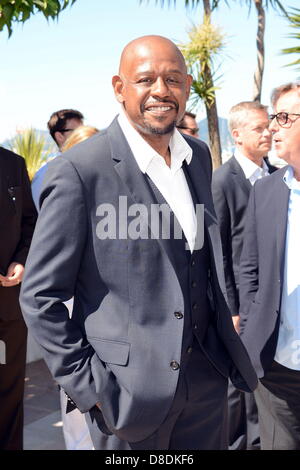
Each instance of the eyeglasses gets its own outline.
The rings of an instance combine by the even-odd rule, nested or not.
[[[283,112],[278,112],[280,113],[269,115],[269,120],[272,121],[276,118],[277,123],[282,127],[290,127],[292,124],[297,118],[294,120],[293,120],[288,116],[300,116],[300,114]]]
[[[178,129],[188,130],[190,131],[192,135],[196,135],[199,131],[199,128],[192,128],[180,126],[177,126]]]
[[[56,132],[61,132],[62,133],[74,131],[76,129],[61,129]]]

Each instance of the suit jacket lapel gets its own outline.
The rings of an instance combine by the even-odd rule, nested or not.
[[[240,165],[234,156],[230,159],[230,163],[231,171],[235,179],[238,183],[248,198],[250,193],[252,187],[251,184],[247,178],[246,178],[244,173]]]
[[[223,259],[221,243],[217,219],[214,208],[211,191],[209,184],[210,180],[205,173],[201,162],[201,158],[197,158],[194,154],[191,162],[186,168],[198,199],[199,203],[204,205],[204,229],[207,229],[208,240],[210,247],[211,260],[214,261],[214,267],[218,277],[221,286],[225,286],[225,283],[223,267]],[[223,291],[226,299],[228,295]],[[198,226],[198,232],[202,229]],[[198,224],[202,222],[197,219]]]
[[[274,183],[276,183],[276,189],[274,192],[274,196],[275,200],[274,202],[276,209],[276,232],[277,250],[281,278],[283,277],[284,259],[286,234],[288,214],[288,207],[290,191],[288,187],[284,182],[281,177],[279,182],[274,180]]]
[[[145,176],[141,171],[132,153],[128,143],[120,127],[116,118],[112,123],[107,130],[111,146],[113,160],[116,162],[114,167],[119,176],[127,188],[130,195],[135,202],[135,203],[144,205],[147,209],[148,213],[148,220],[146,221],[151,231],[151,206],[153,210],[159,206],[149,185],[146,180]],[[173,257],[170,240],[160,238],[157,240],[166,252],[171,262],[175,267],[175,262]]]

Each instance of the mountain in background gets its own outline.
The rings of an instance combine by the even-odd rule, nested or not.
[[[228,130],[228,126],[227,119],[220,117],[219,120],[219,125],[221,144],[222,152],[227,152],[231,153],[232,151],[233,143],[232,139]],[[198,122],[199,131],[200,139],[207,143],[209,146],[209,139],[208,132],[207,119],[205,118]],[[45,137],[46,143],[46,147],[55,145],[53,141],[47,130],[37,130],[36,131]],[[6,140],[0,145],[4,147],[9,149],[9,144],[14,138]]]
[[[228,123],[227,119],[221,117],[218,119],[219,123],[219,127],[221,144],[222,152],[226,151],[232,153],[233,141],[229,132],[228,127]],[[198,122],[199,132],[199,136],[201,140],[202,140],[209,145],[209,140],[207,120],[206,118]]]

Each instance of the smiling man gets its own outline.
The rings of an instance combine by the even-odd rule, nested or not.
[[[258,407],[262,449],[289,450],[300,449],[300,400],[300,257],[299,253],[300,225],[300,83],[289,83],[274,90],[272,97],[274,112],[270,117],[270,127],[278,156],[286,161],[288,165],[264,180],[256,183],[249,200],[240,269],[240,323],[241,335],[250,355],[260,380],[255,396]]]
[[[44,350],[47,362],[54,376],[76,406],[85,413],[96,449],[221,449],[227,446],[226,426],[227,384],[229,373],[235,385],[244,390],[254,389],[257,381],[246,351],[234,329],[224,295],[221,245],[210,192],[211,160],[206,144],[181,135],[175,128],[183,115],[191,83],[184,60],[178,48],[168,39],[158,36],[145,36],[129,43],[122,54],[119,71],[112,81],[116,97],[121,107],[121,113],[104,132],[77,146],[49,164],[47,179],[41,198],[41,209],[22,293],[22,306],[27,323]],[[163,237],[143,214],[160,206],[170,208],[170,237]],[[197,231],[203,233],[197,223],[195,207],[201,204],[205,205],[204,242],[197,244]],[[74,295],[74,307],[71,320],[62,302]],[[128,230],[128,224],[139,211],[142,215],[135,232]],[[172,236],[176,220],[182,229],[182,237]],[[116,214],[107,226],[100,217]],[[158,215],[163,219],[165,214],[162,210]],[[110,231],[108,225],[116,228]]]

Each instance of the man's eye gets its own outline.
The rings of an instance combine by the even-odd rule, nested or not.
[[[150,83],[151,81],[151,79],[149,78],[142,78],[138,80],[138,83]]]

